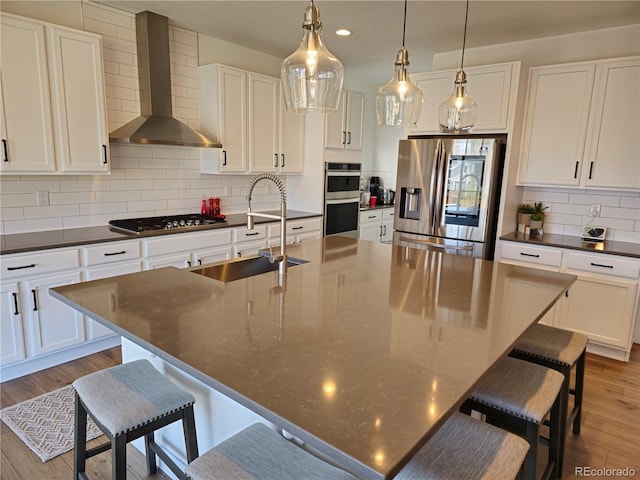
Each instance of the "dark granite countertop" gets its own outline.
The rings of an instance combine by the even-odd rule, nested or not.
[[[97,243],[126,240],[132,240],[170,234],[191,233],[195,231],[207,231],[206,227],[195,230],[162,230],[138,235],[124,232],[107,226],[103,226],[56,230],[4,235],[0,236],[0,254],[5,254],[21,253],[33,251],[74,246],[82,246]],[[227,214],[227,223],[222,226],[219,224],[211,226],[210,229],[231,228],[246,225],[246,213]],[[321,216],[322,214],[291,210],[287,214],[287,220],[296,220]],[[276,222],[274,220],[255,217],[255,224]],[[265,213],[280,214],[276,210],[265,212]]]
[[[373,207],[368,206],[362,207],[360,207],[359,211],[378,210],[387,209],[391,208],[392,209],[396,206],[394,205],[386,205],[382,204],[384,205],[377,205]]]
[[[514,232],[501,236],[500,240],[512,241],[537,245],[572,249],[592,252],[618,255],[637,258],[640,258],[640,244],[625,242],[606,240],[600,242],[596,241],[584,241],[581,237],[555,234],[543,234],[542,236],[528,235],[518,232]]]

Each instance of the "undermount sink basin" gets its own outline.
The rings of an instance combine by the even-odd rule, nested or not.
[[[219,264],[204,267],[191,270],[191,272],[211,278],[226,283],[272,271],[277,271],[279,262],[275,262],[271,263],[269,257],[262,256],[253,257],[235,260]],[[309,262],[305,260],[289,257],[287,265],[291,267]]]

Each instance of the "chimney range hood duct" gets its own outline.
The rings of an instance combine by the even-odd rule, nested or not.
[[[174,145],[214,148],[220,148],[221,144],[208,138],[172,116],[172,108],[169,41],[168,18],[151,12],[146,11],[136,14],[136,27],[138,58],[139,64],[138,70],[141,101],[141,116],[110,133],[110,142],[121,143]]]

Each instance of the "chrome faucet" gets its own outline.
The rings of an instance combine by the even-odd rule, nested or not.
[[[276,219],[280,221],[280,255],[274,257],[271,253],[270,260],[272,263],[276,261],[280,262],[278,267],[279,275],[285,275],[287,271],[286,238],[286,195],[285,188],[281,180],[274,175],[268,173],[264,173],[258,175],[252,179],[247,196],[248,205],[247,220],[247,228],[252,231],[254,227],[254,221],[253,217],[260,217],[272,219]],[[271,180],[279,188],[281,200],[280,211],[280,215],[276,215],[252,212],[251,205],[252,193],[255,186],[259,181],[265,179]]]

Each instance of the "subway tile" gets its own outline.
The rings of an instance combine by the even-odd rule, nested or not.
[[[131,65],[122,63],[118,63],[118,73],[123,76],[130,77],[138,79],[138,67],[135,65]]]
[[[187,189],[190,187],[190,182],[186,179],[169,178],[165,180],[154,180],[154,188],[152,188],[156,190]]]
[[[152,147],[151,151],[154,158],[177,159],[185,159],[189,158],[189,149],[182,147]]]
[[[184,29],[177,28],[174,26],[170,26],[170,33],[171,41],[195,47],[193,46],[197,47],[198,43],[197,34]]]
[[[112,144],[111,149],[112,155],[124,157],[141,157],[150,158],[152,155],[151,149],[147,146],[139,145]]]
[[[0,181],[0,192],[4,194],[7,193],[21,193],[34,192],[40,190],[46,190],[52,192],[60,191],[60,184],[58,180],[48,179],[50,180],[26,180],[14,181]],[[24,177],[29,178],[29,175]]]
[[[115,192],[116,191],[134,191],[138,192],[141,190],[149,190],[153,189],[153,180],[128,180],[113,180],[111,183],[111,190]]]
[[[137,211],[134,217],[144,217],[159,216],[165,214],[160,211],[152,210],[147,210],[143,211]],[[121,213],[113,214],[113,219],[128,219],[133,217],[130,212],[127,211],[126,213]]]
[[[631,208],[640,210],[640,197],[621,197],[620,200],[620,207],[627,208]]]
[[[181,108],[175,104],[173,108],[173,113],[176,118],[182,121],[187,122],[192,119],[199,121],[200,117],[200,112],[196,109]]]
[[[543,202],[544,204],[551,203],[568,203],[569,194],[564,192],[542,191],[536,192],[524,192],[523,199],[524,202],[532,203],[537,202]]]
[[[603,206],[610,206],[617,207],[620,201],[620,197],[611,195],[599,194],[572,194],[570,196],[569,203],[582,204],[588,205],[591,204],[599,204]]]
[[[601,209],[601,217],[617,218],[622,219],[640,220],[640,210],[637,209],[627,208],[603,207]]]
[[[201,163],[201,159],[193,159],[189,158],[191,159],[186,159],[178,160],[178,172],[185,170],[191,176],[200,174]]]
[[[545,221],[543,225],[543,229],[544,233],[551,234],[563,234],[564,232],[564,225],[560,224],[550,223],[552,222]]]
[[[127,212],[127,201],[121,201],[119,202],[111,202],[101,203],[85,204],[80,206],[80,211],[81,215],[89,216],[94,215],[109,215],[117,213]]]
[[[112,178],[114,178],[115,170],[122,170],[120,173],[120,178],[124,179],[126,177],[125,173],[127,168],[139,168],[140,162],[141,164],[141,159],[133,157],[124,157],[112,156],[111,160],[112,162],[112,168],[111,172]],[[149,159],[142,159],[143,162]]]
[[[108,37],[103,37],[103,43],[104,47],[121,52],[126,53],[133,55],[137,55],[137,46],[134,41],[124,40],[120,38]]]
[[[126,88],[121,86],[115,85],[110,85],[106,84],[105,87],[106,96],[108,97],[115,98],[132,101],[136,100],[136,92],[134,88]],[[120,77],[123,78],[130,78],[128,77]]]
[[[105,74],[105,85],[111,87],[119,88],[123,89],[132,90],[139,88],[138,79],[137,77],[133,77],[125,76],[118,74]]]
[[[91,203],[95,201],[95,193],[90,191],[84,191],[82,192],[70,192],[60,193],[54,192],[49,194],[50,201],[50,205],[72,205],[79,204],[80,206],[84,204]]]
[[[175,63],[174,65],[173,72],[176,77],[180,76],[181,77],[193,78],[198,79],[198,69],[194,67]]]
[[[182,43],[170,42],[170,51],[185,55],[187,56],[196,57],[198,56],[197,45],[197,41],[195,45],[189,45]]]
[[[45,231],[62,229],[63,227],[62,218],[59,217],[55,218],[46,218],[23,220],[7,221],[3,221],[3,227],[4,234],[24,233]]]
[[[117,32],[116,36],[121,39],[124,40],[128,41],[135,42],[137,41],[136,36],[136,31],[130,28],[126,27],[122,27],[118,26],[116,32],[117,30]]]
[[[119,50],[113,49],[103,45],[103,59],[109,61],[125,65],[137,66],[137,53],[123,52]]]
[[[640,232],[634,231],[619,230],[615,230],[613,236],[613,240],[617,241],[635,243],[640,243]]]
[[[197,118],[199,118],[199,103],[197,99],[191,99],[185,96],[174,95],[174,105],[179,109],[187,109],[195,111],[197,114]]]
[[[29,219],[50,218],[77,215],[79,214],[79,205],[48,205],[50,206],[28,207],[24,207],[24,218]]]
[[[545,215],[545,225],[548,221],[550,223],[566,225],[581,225],[583,217],[578,215],[559,214],[553,213],[549,213]]]
[[[110,179],[96,179],[92,180],[60,181],[60,188],[61,192],[87,192],[106,191],[110,190]]]
[[[87,17],[85,17],[83,24],[83,30],[105,36],[117,37],[117,26],[113,24]]]
[[[125,171],[125,178],[128,180],[133,180],[166,179],[166,169],[143,169],[127,168]],[[153,185],[150,187],[153,188]]]
[[[172,65],[171,67],[173,72],[173,64],[178,65],[187,65],[187,58],[191,58],[182,54],[176,53],[174,52],[170,54],[170,62]]]
[[[188,88],[176,85],[172,87],[172,95],[173,95],[172,99],[176,97],[188,97],[189,92]]]
[[[109,221],[112,219],[112,215],[93,215],[89,216],[83,215],[82,216],[66,217],[63,218],[63,228],[67,229],[76,228],[82,228],[100,226],[107,226]]]
[[[141,192],[141,201],[152,200],[162,200],[175,199],[180,198],[179,190],[176,189],[172,190],[146,190]]]
[[[139,169],[164,169],[173,171],[178,168],[178,160],[169,158],[145,158],[140,160]],[[163,178],[170,177],[168,172]]]
[[[4,197],[3,199],[3,205],[0,210],[1,217],[3,221],[22,220],[25,219],[23,207],[18,206],[12,207],[4,205]]]
[[[590,211],[590,207],[588,205],[584,205],[561,203],[554,203],[550,205],[550,212],[561,214],[580,215],[589,215]]]
[[[85,19],[93,19],[131,29],[133,14],[112,8],[103,8],[94,3],[83,2],[82,7],[82,13]]]
[[[0,197],[0,204],[3,208],[14,207],[37,206],[37,198],[35,192],[29,193],[19,193],[13,194],[3,193]]]
[[[114,202],[131,201],[135,201],[140,199],[140,191],[111,191],[107,192],[96,192],[96,203]]]
[[[107,110],[115,110],[119,111],[123,110],[122,100],[115,98],[111,97],[107,97],[106,100]]]
[[[171,75],[171,81],[172,85],[177,85],[190,88],[198,88],[198,78],[192,78],[180,75]]]
[[[588,225],[586,224],[601,226],[609,228],[623,230],[632,231],[634,227],[634,221],[626,219],[619,219],[603,217],[602,216],[595,219],[593,219],[590,217],[582,217],[582,225]]]
[[[108,118],[110,126],[110,131],[125,124],[137,117],[140,113],[136,112],[116,111],[108,110]],[[111,144],[110,149],[112,151],[113,144]],[[111,127],[112,124],[115,127]]]
[[[563,234],[565,235],[576,236],[580,237],[582,234],[582,226],[570,225],[565,225]],[[546,224],[545,226],[545,231],[546,229]]]
[[[150,201],[145,201],[127,202],[127,212],[139,212],[151,210],[155,211],[159,209],[161,210],[166,209],[167,200],[156,200]]]

